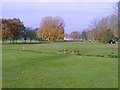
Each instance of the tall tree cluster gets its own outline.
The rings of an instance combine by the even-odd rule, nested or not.
[[[32,27],[26,27],[22,35],[20,36],[23,38],[24,38],[26,44],[26,40],[29,39],[30,40],[30,44],[33,39],[36,39],[36,32],[37,28],[35,29],[30,28]]]
[[[94,19],[91,26],[92,28],[88,33],[88,34],[90,37],[95,39],[98,40],[103,43],[107,43],[109,39],[115,38],[117,38],[115,39],[120,38],[118,35],[118,15],[114,14],[111,15],[106,17],[101,18],[103,19],[98,20]]]
[[[41,23],[40,21],[40,26],[37,31],[37,38],[44,40],[53,40],[60,39],[64,39],[64,25],[65,27],[64,20],[62,18],[57,16],[55,17],[47,16],[49,17],[46,17],[42,18]]]
[[[3,41],[7,39],[9,39],[13,41],[14,44],[14,40],[17,40],[19,36],[19,34],[23,32],[25,28],[23,22],[19,21],[21,20],[17,18],[12,18],[14,19],[1,19],[2,24],[1,22],[2,30],[2,39]]]

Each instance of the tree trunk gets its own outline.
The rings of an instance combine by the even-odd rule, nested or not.
[[[17,43],[17,38],[16,40],[16,45]]]
[[[30,40],[30,44],[32,40],[32,39],[31,37]]]
[[[3,45],[4,43],[4,38],[2,41]]]
[[[24,38],[25,42],[26,45],[26,38]]]
[[[14,45],[14,43],[15,37],[13,37],[13,41],[12,41]]]
[[[10,40],[10,45],[11,43],[11,38]]]
[[[99,42],[100,44],[100,40],[99,38]]]
[[[14,45],[14,38],[12,41]]]
[[[31,44],[31,40],[30,38],[30,42]]]
[[[39,40],[39,44],[41,42],[40,38]]]

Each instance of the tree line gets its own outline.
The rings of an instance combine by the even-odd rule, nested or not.
[[[86,29],[81,32],[77,31],[74,31],[69,34],[64,34],[64,31],[65,23],[62,17],[57,16],[55,17],[49,16],[43,17],[40,23],[40,25],[39,27],[34,29],[29,27],[25,27],[23,22],[18,18],[6,19],[0,19],[1,22],[0,25],[3,28],[0,28],[2,32],[0,32],[0,37],[4,44],[4,41],[9,40],[10,40],[10,43],[15,43],[16,40],[16,44],[18,39],[24,39],[26,44],[26,40],[28,39],[30,40],[30,44],[33,39],[41,41],[44,40],[44,41],[64,40],[64,37],[69,37],[73,39],[73,40],[77,39],[90,40],[97,40],[102,43],[107,43],[109,39],[119,39],[120,37],[120,35],[118,35],[118,27],[120,26],[118,22],[120,22],[119,17],[120,9],[119,11],[120,3],[119,1],[118,5],[118,9],[117,7],[116,13],[113,14],[109,16],[103,17],[100,19],[93,19],[90,26]]]
[[[109,42],[107,41],[111,39],[116,39],[120,38],[118,34],[118,15],[116,14],[112,14],[112,15],[105,17],[101,18],[103,19],[98,20],[94,19],[93,23],[92,23],[90,32],[88,33],[91,34],[89,33],[93,34],[92,37],[93,38],[99,41],[100,42],[105,43]]]
[[[118,34],[118,14],[115,13],[109,16],[104,17],[98,20],[99,19],[93,19],[93,21],[92,21],[90,26],[89,24],[89,28],[82,31],[83,32],[75,31],[74,31],[69,34],[65,34],[65,37],[69,37],[73,39],[73,40],[77,39],[88,40],[96,40],[102,43],[106,43],[110,40],[108,39],[114,39],[118,40],[120,37]]]
[[[1,33],[0,36],[4,44],[4,41],[9,40],[10,40],[10,43],[15,43],[16,40],[16,44],[18,39],[21,40],[19,39],[24,39],[26,44],[26,40],[29,39],[30,39],[30,44],[32,40],[35,39],[40,41],[41,40],[49,40],[64,39],[64,22],[62,18],[60,17],[52,17],[48,16],[50,17],[45,17],[41,20],[40,25],[40,27],[38,28],[33,29],[29,27],[25,27],[23,23],[19,18],[5,19],[1,19],[1,23],[0,25],[2,28],[1,27],[2,31],[1,29],[2,32],[0,32]]]
[[[103,17],[100,19],[95,19],[97,18],[93,19],[93,20],[87,29],[86,29],[81,32],[78,31],[74,32],[76,31],[69,33],[71,34],[65,34],[65,36],[68,36],[74,39],[78,39],[91,40],[96,40],[100,42],[101,43],[106,43],[111,39],[119,40],[120,38],[119,32],[118,29],[119,31],[120,17],[119,19],[120,15],[120,0],[117,4],[113,14],[109,15],[110,16]]]
[[[65,25],[64,20],[60,17],[56,16],[56,17],[47,16],[49,17],[43,17],[40,23],[40,27],[38,28],[33,29],[29,27],[25,27],[23,23],[20,19],[16,18],[10,19],[1,19],[2,21],[2,25],[1,23],[2,29],[2,36],[3,44],[5,40],[10,40],[10,43],[14,43],[16,40],[16,44],[18,39],[24,39],[26,44],[26,40],[28,39],[30,40],[30,44],[33,39],[41,41],[43,40],[47,40],[47,41],[51,40],[53,41],[58,39],[58,40],[62,39],[63,41],[64,37],[69,37],[73,39],[73,40],[77,39],[90,40],[97,40],[102,43],[107,43],[109,39],[113,38],[115,39],[119,39],[120,37],[118,34],[118,15],[116,14],[112,14],[112,15],[105,17],[104,17],[99,20],[94,18],[89,28],[81,32],[77,31],[74,31],[69,34],[64,34],[64,29]]]

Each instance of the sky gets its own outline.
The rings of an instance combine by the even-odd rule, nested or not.
[[[46,0],[43,2],[39,2],[36,0],[34,2],[30,2],[23,0],[25,1],[19,1],[19,0],[16,2],[13,0],[3,0],[2,3],[2,18],[20,18],[20,20],[24,22],[25,26],[28,27],[38,28],[40,26],[40,22],[43,17],[46,16],[61,16],[63,19],[65,23],[65,33],[69,33],[73,31],[83,31],[83,30],[88,28],[89,24],[90,25],[94,18],[100,19],[101,18],[105,16],[107,16],[111,15],[114,11],[114,9],[116,6],[115,0],[109,0],[109,2],[95,2],[95,0],[94,0],[90,2],[77,2],[77,0],[74,0],[74,2],[71,0],[68,3],[68,0],[64,0],[64,2],[61,2],[58,0],[59,2],[55,2],[54,0],[49,0],[52,2],[49,2]]]
[[[0,0],[3,2],[118,2],[120,0]]]

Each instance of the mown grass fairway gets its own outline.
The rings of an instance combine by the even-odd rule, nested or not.
[[[3,88],[12,88],[10,87],[17,88],[21,88],[19,87],[26,88],[45,88],[43,87],[52,88],[103,88],[117,88],[118,86],[118,59],[116,58],[111,58],[107,56],[110,55],[116,55],[116,57],[118,53],[117,50],[117,44],[113,45],[105,44],[101,44],[94,42],[88,43],[90,42],[50,42],[52,43],[42,44],[4,44],[3,47],[3,76]],[[83,56],[70,55],[60,54],[56,53],[60,50],[64,50],[62,49],[75,50],[80,50],[82,55]],[[99,55],[103,55],[105,57],[99,57]],[[23,49],[23,46],[25,50],[21,50]]]

